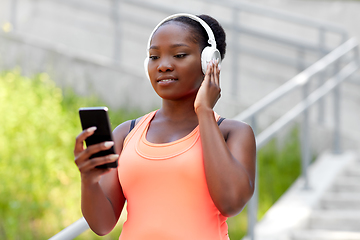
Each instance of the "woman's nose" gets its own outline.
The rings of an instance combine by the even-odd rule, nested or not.
[[[159,72],[162,72],[173,71],[174,68],[172,62],[171,64],[171,60],[167,58],[162,58],[160,62],[159,63],[158,68],[157,68]]]

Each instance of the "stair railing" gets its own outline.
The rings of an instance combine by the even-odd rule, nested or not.
[[[68,240],[72,239],[76,237],[85,231],[89,229],[89,226],[84,217],[83,217],[78,220],[49,239],[50,240]]]
[[[303,71],[250,107],[234,118],[241,121],[249,121],[255,133],[257,130],[258,115],[271,105],[296,89],[302,88],[303,96],[303,100],[260,133],[256,135],[256,141],[257,151],[261,148],[286,126],[294,122],[300,114],[303,114],[302,121],[301,147],[302,177],[304,181],[304,189],[310,189],[307,172],[311,159],[309,126],[310,128],[309,108],[320,100],[325,96],[333,92],[334,98],[334,109],[333,114],[334,124],[332,149],[335,154],[341,153],[340,124],[340,92],[339,85],[359,68],[359,53],[357,40],[353,38],[344,43]],[[254,229],[257,221],[258,197],[258,188],[256,185],[254,194],[248,205],[248,237],[252,240],[256,239]],[[309,93],[309,84],[312,77],[324,71],[328,68],[334,65],[333,76],[310,94]],[[352,60],[340,70],[340,60],[350,52],[353,52]]]

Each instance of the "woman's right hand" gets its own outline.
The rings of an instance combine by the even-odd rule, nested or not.
[[[84,142],[86,138],[92,135],[95,131],[97,127],[92,127],[87,129],[86,129],[79,134],[76,138],[75,146],[74,150],[75,162],[81,174],[81,179],[82,183],[90,184],[94,184],[100,181],[101,176],[107,173],[112,169],[108,168],[103,169],[95,167],[103,164],[113,162],[119,158],[119,154],[111,154],[106,156],[89,159],[91,155],[100,151],[105,150],[111,148],[114,144],[114,142],[105,142],[97,144],[92,145],[84,149]]]

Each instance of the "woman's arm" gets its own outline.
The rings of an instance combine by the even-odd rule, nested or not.
[[[75,162],[78,167],[81,174],[81,206],[82,212],[90,227],[97,235],[105,235],[113,229],[117,222],[122,210],[125,200],[120,183],[118,178],[117,169],[99,169],[94,167],[105,163],[112,162],[117,159],[121,153],[123,142],[128,132],[130,124],[130,120],[118,126],[113,133],[114,139],[114,143],[108,143],[108,146],[104,143],[97,144],[84,149],[83,145],[83,141],[88,137],[94,133],[94,129],[85,130],[77,136],[74,152],[75,158]],[[92,154],[102,150],[110,148],[115,143],[116,154],[98,158],[88,159]]]
[[[254,134],[250,126],[244,123],[232,120],[226,120],[221,124],[221,128],[226,136],[226,141],[215,120],[212,108],[213,108],[220,95],[219,80],[219,70],[216,63],[209,65],[205,78],[196,98],[194,105],[199,121],[200,133],[202,143],[206,178],[210,194],[215,204],[221,213],[226,216],[233,216],[240,212],[251,197],[254,191],[256,151],[256,146]]]
[[[204,163],[206,178],[210,194],[215,204],[222,214],[226,216],[233,216],[240,212],[251,197],[254,191],[255,171],[256,148],[254,136],[251,128],[246,124],[232,120],[224,120],[221,126],[228,134],[226,143],[224,137],[217,125],[212,111],[202,111],[198,113],[201,140],[203,149]]]

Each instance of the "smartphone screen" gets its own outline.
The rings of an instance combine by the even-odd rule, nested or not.
[[[87,147],[91,145],[107,141],[113,141],[112,132],[110,123],[108,115],[108,107],[87,107],[85,108],[79,108],[79,112],[81,123],[83,130],[93,126],[97,127],[93,135],[89,136],[85,141]],[[110,149],[104,150],[92,155],[90,159],[92,158],[104,156],[111,154],[115,154],[114,145]],[[102,165],[96,167],[98,168],[115,168],[118,166],[117,161],[113,162]]]

